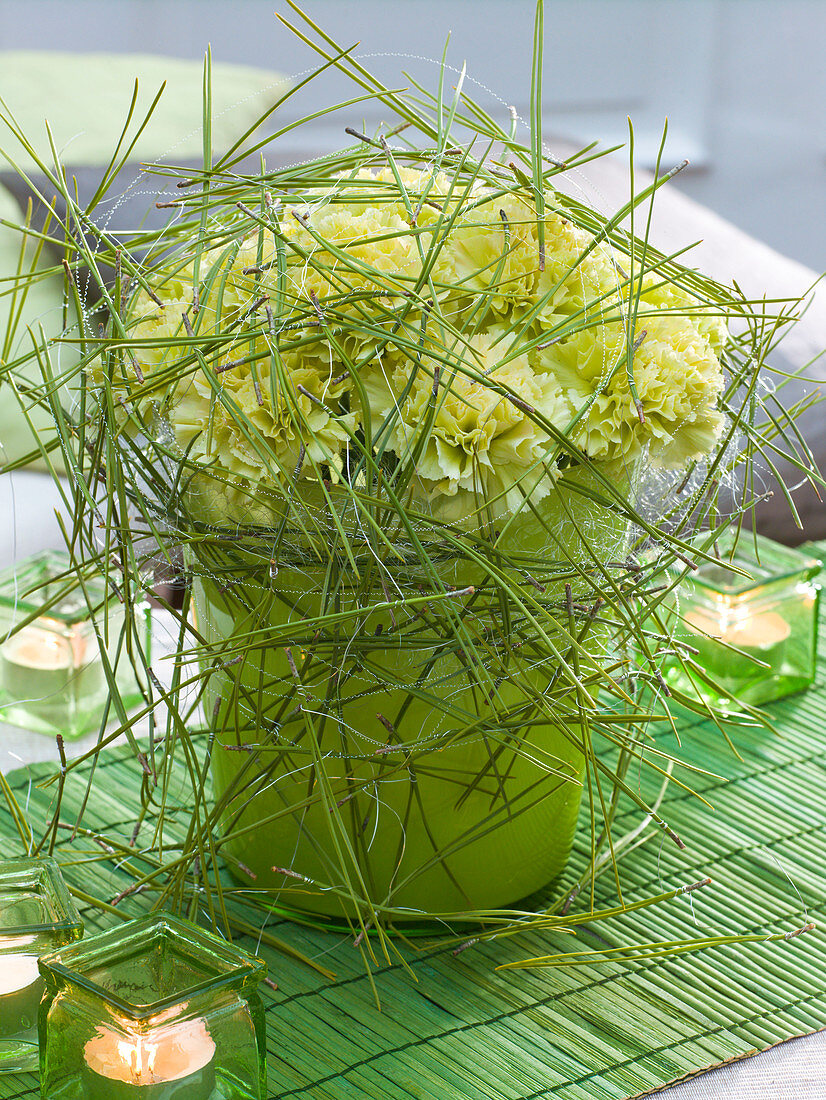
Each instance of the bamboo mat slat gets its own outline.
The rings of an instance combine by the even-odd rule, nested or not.
[[[267,916],[266,930],[336,974],[335,982],[266,945],[261,947],[278,990],[264,989],[268,1029],[269,1095],[274,1098],[426,1100],[627,1100],[693,1073],[826,1026],[826,941],[819,931],[782,943],[722,947],[679,958],[593,967],[496,973],[498,963],[556,951],[724,934],[787,931],[811,919],[826,928],[826,626],[822,624],[819,678],[811,690],[770,707],[778,732],[740,732],[737,759],[713,725],[688,718],[680,727],[681,758],[710,772],[690,781],[713,805],[710,809],[673,785],[662,808],[663,816],[688,845],[684,852],[658,835],[629,854],[622,862],[624,896],[628,902],[711,875],[712,887],[589,929],[583,926],[577,938],[530,933],[498,943],[479,944],[454,957],[452,948],[432,939],[401,947],[417,982],[399,967],[376,967],[372,975],[382,1006],[378,1012],[362,957],[349,938]],[[93,791],[83,816],[82,826],[129,841],[134,825],[140,776],[125,748],[102,753]],[[71,885],[108,901],[132,881],[86,839],[70,840],[63,830],[56,849]],[[55,769],[44,763],[19,770],[7,778],[37,832],[51,816],[56,788],[39,786]],[[22,1100],[40,1096],[34,1075],[0,1076],[0,1100]],[[80,772],[67,781],[61,820],[72,823],[86,791]],[[11,817],[3,806],[0,810],[0,849],[22,855]],[[568,877],[572,882],[587,859],[587,830],[581,829]],[[613,877],[605,874],[597,883],[597,902],[615,904]],[[173,804],[186,804],[184,774],[173,778]],[[88,930],[107,926],[110,919],[96,911],[84,912]],[[630,809],[616,823],[617,836],[637,822]],[[168,837],[185,826],[185,811],[173,812]],[[260,926],[265,917],[248,908],[237,914]],[[125,911],[139,913],[142,898],[125,901]],[[662,749],[677,748],[667,737],[659,738]]]

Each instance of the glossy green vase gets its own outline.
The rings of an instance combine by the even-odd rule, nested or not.
[[[444,591],[491,588],[490,572],[479,561],[443,554],[436,583],[424,577],[419,563],[393,570],[394,594],[421,599],[414,612],[399,609],[382,585],[339,579],[337,599],[324,605],[334,621],[320,631],[316,622],[330,584],[330,564],[268,562],[243,546],[204,551],[192,563],[198,631],[213,658],[203,700],[217,736],[211,763],[231,867],[236,877],[285,907],[340,918],[373,911],[396,922],[450,914],[471,914],[506,907],[548,884],[563,869],[571,848],[581,798],[584,758],[574,690],[560,679],[557,655],[571,640],[558,627],[570,561],[583,561],[592,552],[614,561],[625,553],[626,525],[621,515],[565,489],[542,502],[543,526],[533,518],[512,524],[505,536],[537,574],[523,584],[532,597],[542,588],[542,630],[515,630],[508,660],[519,666],[509,678],[490,663],[490,638],[511,615],[529,623],[520,600],[512,609],[492,598],[478,614],[470,594],[453,598],[457,629],[470,639],[459,657],[452,636],[440,647],[427,638],[428,599],[449,598]],[[598,665],[610,641],[610,625],[592,624],[580,664]],[[492,697],[486,697],[467,670],[469,657],[494,673]],[[549,580],[541,571],[543,562],[554,563]]]

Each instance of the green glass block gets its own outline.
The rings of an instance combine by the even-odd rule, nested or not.
[[[267,972],[265,962],[186,921],[168,914],[154,914],[100,934],[41,959],[40,968],[47,987],[39,1015],[41,1050],[41,1096],[54,1100],[262,1100],[266,1097],[265,1024],[259,984]]]
[[[73,571],[68,554],[46,550],[0,573],[0,720],[48,735],[73,739],[98,729],[110,692],[97,634],[105,641],[104,647],[111,667],[115,667],[124,620],[124,609],[115,595],[107,589],[103,578],[96,577],[84,582],[88,599],[95,610],[93,623],[81,583],[73,580]],[[118,660],[115,676],[121,698],[127,708],[140,704],[143,698],[132,665],[124,652]],[[144,651],[149,660],[150,619],[148,602],[136,608],[143,636]],[[67,579],[75,585],[68,594],[60,595],[66,589]]]
[[[673,615],[673,637],[696,651],[683,667],[674,659],[666,671],[666,683],[679,690],[698,693],[709,702],[726,707],[733,702],[760,705],[808,688],[815,677],[820,586],[814,581],[821,569],[821,562],[796,549],[783,546],[763,537],[744,534],[733,551],[733,536],[723,536],[714,546],[717,562],[706,562],[681,582]]]
[[[38,957],[80,938],[83,932],[83,925],[64,882],[57,862],[51,858],[22,858],[0,861],[0,1073],[36,1070],[39,1058],[37,1025],[43,982],[38,969]]]

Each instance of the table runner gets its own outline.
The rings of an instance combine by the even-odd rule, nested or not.
[[[492,1100],[628,1100],[693,1073],[826,1026],[826,944],[819,930],[784,942],[721,947],[677,958],[572,968],[495,972],[498,963],[561,951],[718,935],[793,931],[809,920],[826,925],[826,661],[822,657],[814,689],[769,707],[776,734],[764,729],[738,732],[736,756],[714,725],[689,719],[679,725],[682,758],[707,770],[691,782],[711,804],[710,808],[673,784],[661,813],[688,846],[683,852],[658,833],[622,860],[624,896],[627,902],[711,876],[711,886],[571,936],[526,933],[500,942],[477,944],[455,955],[453,946],[430,939],[398,945],[411,968],[376,966],[369,975],[351,937],[295,924],[236,905],[234,916],[267,928],[261,948],[277,990],[265,989],[270,1097],[341,1100],[348,1097]],[[82,827],[129,841],[134,828],[140,773],[124,747],[103,752]],[[131,883],[96,842],[62,829],[56,852],[73,887],[110,900]],[[37,786],[54,773],[54,765],[38,764],[11,774],[8,781],[38,834],[52,815],[55,788]],[[39,1095],[35,1075],[0,1076],[0,1100],[21,1100]],[[85,771],[68,777],[61,820],[73,824],[85,793]],[[0,806],[0,845],[5,854],[23,854],[11,816]],[[566,879],[573,881],[587,861],[587,824],[584,820]],[[186,779],[180,770],[180,803],[167,824],[169,838],[186,823]],[[597,882],[597,903],[615,904],[613,877],[605,874]],[[110,925],[112,917],[86,908],[88,931]],[[136,915],[146,903],[139,895],[119,904]],[[634,825],[634,812],[617,822],[617,836]],[[284,952],[291,948],[312,959],[318,970]],[[675,748],[673,741],[658,735],[659,748]],[[826,626],[821,626],[821,654],[826,658]],[[151,836],[151,816],[137,838]],[[246,935],[241,942],[255,950],[257,940]],[[177,804],[173,782],[168,802]]]

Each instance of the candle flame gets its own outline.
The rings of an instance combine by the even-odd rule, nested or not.
[[[748,605],[741,601],[733,601],[725,596],[717,596],[716,601],[716,618],[719,625],[709,631],[713,636],[725,638],[730,635],[737,636],[747,633],[751,627],[754,617]]]
[[[134,1043],[126,1041],[118,1041],[117,1045],[120,1056],[129,1066],[134,1077],[138,1079],[138,1084],[143,1076],[153,1074],[155,1065],[155,1060],[158,1048],[156,1044],[148,1043],[141,1037],[137,1037]]]

